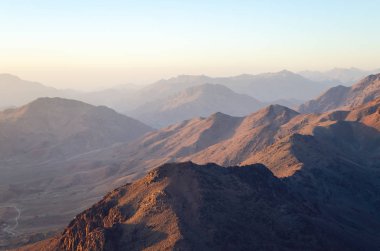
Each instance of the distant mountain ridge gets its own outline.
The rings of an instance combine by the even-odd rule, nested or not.
[[[299,107],[299,111],[303,113],[320,113],[331,110],[338,109],[347,109],[361,105],[366,103],[380,96],[380,73],[375,75],[370,75],[360,81],[351,87],[339,86],[331,88],[317,98],[313,100],[307,102]]]
[[[48,87],[36,82],[26,81],[21,79],[16,76],[9,74],[0,74],[0,107],[6,108],[7,107],[14,107],[26,104],[40,97],[52,97],[60,95],[60,90],[50,87]]]
[[[297,73],[311,80],[319,82],[326,81],[335,82],[339,82],[345,86],[349,86],[355,83],[366,76],[373,74],[379,73],[380,69],[372,70],[364,70],[352,67],[353,68],[336,68],[326,71],[323,72],[319,71],[304,71]]]
[[[99,91],[89,92],[85,92],[70,90],[61,90],[45,86],[41,84],[23,80],[17,77],[7,74],[0,75],[0,90],[2,90],[0,97],[0,108],[15,107],[28,103],[40,97],[59,97],[79,100],[94,105],[105,105],[124,114],[130,115],[134,110],[154,102],[171,97],[177,93],[182,92],[188,88],[206,84],[211,84],[222,85],[239,94],[248,95],[263,102],[272,103],[288,104],[292,105],[313,98],[332,84],[318,83],[312,81],[292,72],[284,70],[280,72],[254,75],[245,74],[231,77],[218,77],[214,78],[202,75],[198,76],[186,75],[182,75],[165,80],[158,81],[140,89],[130,85],[124,86],[119,86]]]
[[[197,76],[187,75],[182,75],[166,80],[162,80],[152,84],[142,89],[142,93],[151,99],[155,99],[160,96],[168,96],[186,88],[207,83],[224,85],[237,93],[246,94],[258,99],[258,100],[268,102],[283,99],[295,99],[306,100],[313,97],[328,87],[329,85],[314,82],[299,75],[286,70],[274,73],[266,73],[254,75],[245,74],[231,77],[221,77],[213,78],[202,75]]]
[[[205,117],[217,112],[225,113],[234,116],[243,116],[252,113],[265,105],[265,104],[247,95],[239,94],[236,93],[222,85],[214,84],[205,84],[197,86],[190,87],[167,98],[156,100],[141,106],[129,114],[141,121],[156,127],[156,128],[160,128],[189,119],[200,116]]]
[[[133,119],[117,113],[106,107],[97,107],[78,101],[59,98],[40,98],[20,108],[8,109],[0,113],[0,141],[5,143],[0,145],[1,160],[7,160],[12,161],[20,157],[28,159],[31,161],[40,161],[52,158],[67,158],[67,156],[74,155],[99,148],[106,147],[118,142],[126,142],[144,134],[152,129],[144,124]]]

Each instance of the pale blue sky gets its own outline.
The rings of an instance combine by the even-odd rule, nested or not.
[[[234,0],[229,1],[217,0],[148,1],[84,0],[0,0],[0,72],[8,72],[59,87],[72,87],[77,84],[79,88],[94,87],[117,84],[125,82],[145,83],[178,74],[204,74],[219,76],[287,69],[295,71],[307,69],[323,70],[334,67],[356,67],[368,69],[380,68],[380,17],[379,13],[380,1],[376,0],[349,1],[337,0],[303,1],[299,0],[255,1]]]

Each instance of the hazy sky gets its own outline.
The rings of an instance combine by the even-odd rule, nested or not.
[[[380,1],[376,0],[313,0],[253,0],[249,1],[237,0],[177,0],[173,1],[147,0],[125,1],[106,0],[0,0],[0,71],[15,74],[27,79],[40,81],[47,85],[59,87],[95,88],[100,86],[113,85],[131,82],[136,83],[145,83],[179,74],[206,74],[216,76],[230,75],[287,69],[295,71],[307,69],[323,70],[334,67],[356,67],[370,69],[380,67]]]

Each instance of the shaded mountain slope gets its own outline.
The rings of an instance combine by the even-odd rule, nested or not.
[[[375,75],[370,75],[357,83],[351,87],[338,86],[330,89],[314,100],[309,101],[299,107],[299,111],[303,113],[320,113],[331,110],[340,109],[347,109],[355,107],[366,103],[380,96],[380,74]]]
[[[372,204],[368,202],[368,207],[363,207],[361,199],[355,208],[345,209],[338,204],[347,199],[346,194],[357,187],[329,187],[336,194],[329,194],[330,190],[318,189],[310,198],[307,193],[316,188],[313,183],[306,186],[307,178],[302,176],[296,177],[297,183],[289,179],[283,181],[276,178],[263,165],[224,168],[213,164],[201,166],[189,163],[167,164],[149,172],[147,176],[133,183],[121,187],[113,191],[92,207],[75,217],[61,235],[50,241],[50,250],[143,250],[304,250],[347,250],[376,249],[380,244],[375,231],[380,226],[367,217],[374,213]],[[320,169],[321,173],[310,173],[310,176],[320,181],[323,176],[334,178],[326,169]],[[346,216],[356,216],[361,213],[361,217],[348,222]],[[348,182],[347,175],[340,178],[341,182]],[[350,170],[349,175],[357,174],[357,170]],[[325,185],[338,184],[328,180]],[[359,190],[361,195],[369,187]],[[338,196],[336,202],[329,196]],[[329,172],[335,175],[336,168]],[[33,250],[33,246],[29,246],[28,250]],[[349,200],[354,203],[356,198]]]
[[[147,103],[138,108],[129,114],[141,121],[153,126],[159,128],[188,119],[201,116],[203,117],[208,116],[216,112],[220,112],[234,116],[243,116],[251,113],[263,107],[263,103],[247,95],[239,94],[236,93],[224,86],[213,84],[205,84],[188,88],[172,96]]]

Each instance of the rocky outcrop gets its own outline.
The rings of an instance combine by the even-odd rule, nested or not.
[[[281,180],[272,175],[270,171],[261,165],[225,168],[212,164],[201,166],[188,162],[187,163],[167,164],[150,172],[142,179],[114,190],[91,208],[76,216],[60,236],[52,240],[56,245],[47,248],[51,250],[350,250],[373,249],[380,247],[380,243],[376,236],[380,226],[376,222],[370,223],[369,218],[375,208],[371,201],[363,207],[363,200],[356,200],[360,195],[353,196],[350,206],[360,203],[353,208],[343,208],[339,203],[346,205],[349,198],[345,193],[351,191],[350,187],[337,187],[338,182],[349,183],[348,176],[342,176],[339,180],[321,181],[327,178],[339,171],[335,167],[330,171],[322,168],[317,172],[295,178],[297,182],[291,179]],[[333,192],[333,196],[340,195],[332,198],[329,189],[338,189]],[[346,217],[361,216],[351,221]],[[367,187],[358,191],[364,195]],[[350,176],[358,172],[353,170]],[[306,184],[310,178],[313,182]],[[314,190],[313,196],[308,195]],[[29,250],[35,250],[30,245]]]

